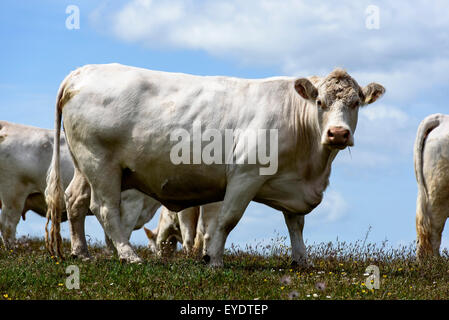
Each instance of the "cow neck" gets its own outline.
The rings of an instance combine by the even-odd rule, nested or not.
[[[324,146],[320,144],[316,151],[316,155],[311,155],[310,163],[312,164],[310,169],[311,173],[310,179],[318,179],[322,178],[322,179],[326,180],[326,185],[331,172],[331,167],[332,163],[336,156],[339,150],[334,150]]]
[[[295,142],[296,161],[297,171],[302,179],[309,181],[317,181],[322,184],[327,185],[331,170],[331,165],[337,154],[338,150],[331,149],[321,144],[321,133],[317,118],[317,110],[314,104],[303,99],[293,90],[289,94],[285,105],[286,109],[286,113],[291,120],[289,124],[290,131],[293,135]]]

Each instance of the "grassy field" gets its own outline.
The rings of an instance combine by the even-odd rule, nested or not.
[[[137,247],[138,254],[146,261],[139,265],[122,263],[115,257],[108,257],[101,246],[91,245],[92,261],[84,262],[73,259],[57,261],[46,253],[42,239],[21,238],[15,251],[0,250],[0,293],[2,299],[207,299],[374,299],[449,299],[449,253],[444,251],[441,258],[430,260],[420,266],[414,261],[414,245],[392,250],[386,244],[377,246],[372,244],[335,242],[312,245],[308,249],[315,267],[305,270],[290,267],[289,249],[283,245],[286,239],[273,239],[272,244],[261,247],[240,249],[234,247],[226,251],[224,269],[210,269],[200,261],[179,253],[168,259],[161,259],[152,254],[144,247]],[[77,265],[80,271],[80,289],[68,289],[65,284],[67,278],[66,269],[68,265]],[[379,289],[368,289],[365,282],[367,277],[365,270],[368,265],[377,265],[380,272]],[[65,253],[69,254],[69,243],[65,243]]]

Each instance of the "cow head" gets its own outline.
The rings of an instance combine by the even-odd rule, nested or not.
[[[300,78],[295,81],[295,90],[302,97],[315,105],[318,113],[318,121],[321,134],[321,144],[332,149],[343,149],[354,144],[354,134],[356,127],[359,107],[372,103],[385,93],[384,87],[376,83],[371,83],[362,89],[353,78],[342,69],[337,68],[324,78],[314,77],[308,78]]]
[[[168,241],[162,243],[158,243],[158,236],[157,231],[152,231],[144,227],[144,230],[146,234],[149,241],[148,244],[148,248],[150,252],[158,255],[159,256],[169,256],[173,254],[176,250],[177,244],[177,239],[173,236],[166,240]]]

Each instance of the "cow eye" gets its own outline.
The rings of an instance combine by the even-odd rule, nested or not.
[[[318,104],[316,105],[322,109],[326,109],[326,105],[325,104],[322,100],[318,99],[316,103]]]

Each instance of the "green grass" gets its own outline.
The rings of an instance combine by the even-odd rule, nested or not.
[[[273,239],[271,245],[241,249],[233,247],[227,251],[224,259],[225,267],[221,269],[210,269],[200,261],[179,253],[168,259],[157,258],[144,247],[138,247],[137,252],[146,261],[140,265],[122,263],[115,257],[109,257],[104,254],[103,248],[97,245],[89,246],[94,260],[87,262],[71,259],[58,262],[46,253],[42,239],[30,239],[22,238],[13,252],[0,248],[0,299],[262,299],[449,299],[449,254],[445,250],[440,258],[435,258],[418,265],[415,261],[413,244],[394,250],[385,244],[378,246],[372,244],[335,242],[310,245],[308,250],[315,267],[305,270],[290,267],[289,249],[283,245],[286,239]],[[368,265],[377,265],[380,270],[380,289],[368,290],[365,284],[365,270]],[[67,289],[65,283],[67,276],[65,270],[68,265],[77,265],[80,270],[80,289]],[[69,243],[64,242],[65,253],[69,254]]]

